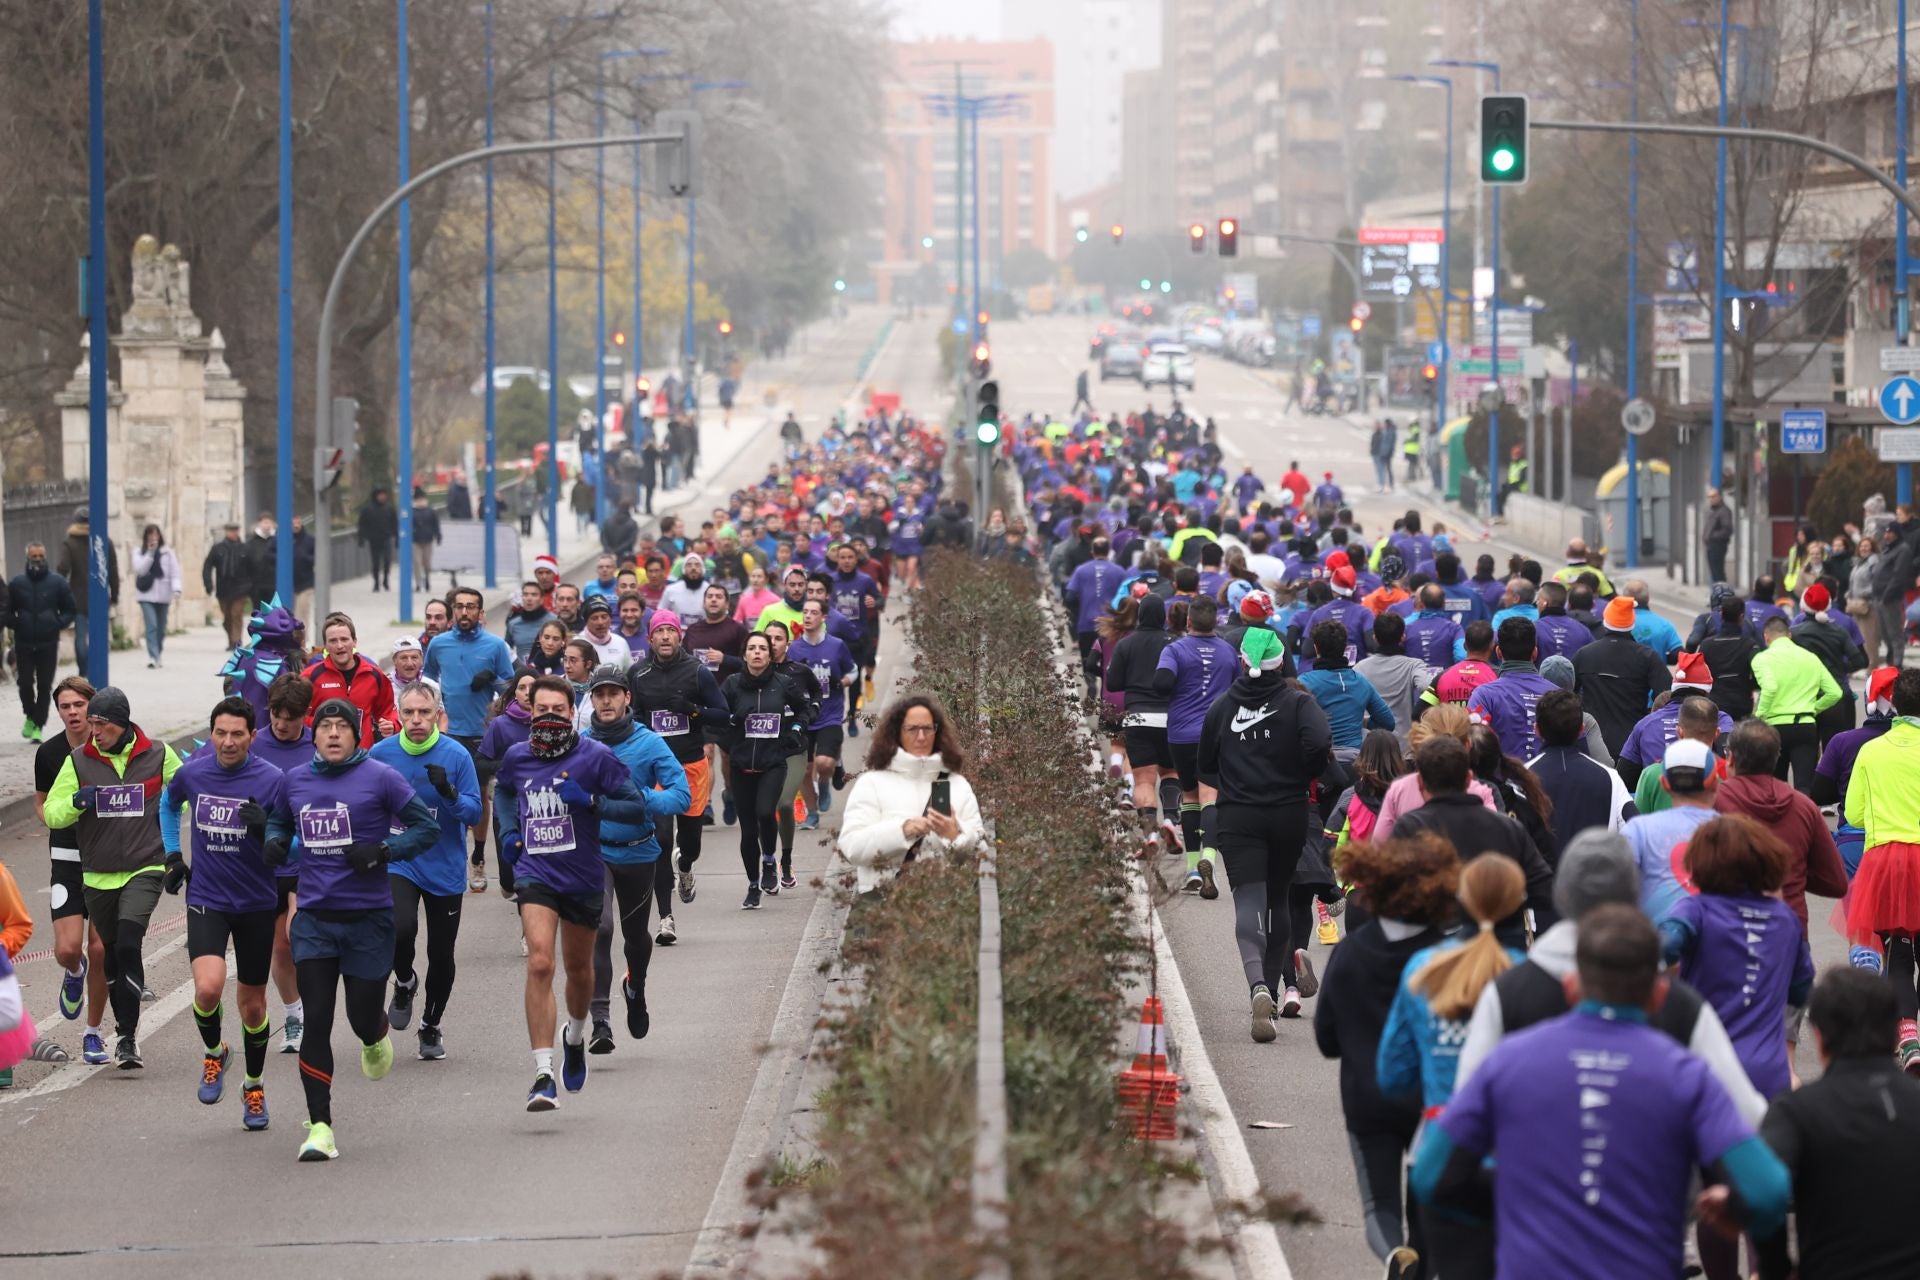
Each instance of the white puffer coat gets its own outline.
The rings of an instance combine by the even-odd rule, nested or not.
[[[934,781],[944,766],[940,756],[915,757],[902,748],[885,770],[867,770],[856,777],[848,794],[837,841],[840,852],[856,870],[858,890],[866,894],[890,881],[898,872],[911,841],[903,833],[904,822],[925,814]],[[986,835],[975,795],[965,778],[954,773],[949,777],[953,816],[960,828],[960,836],[951,843],[930,832],[924,839],[918,857],[943,856],[948,853],[972,854]]]

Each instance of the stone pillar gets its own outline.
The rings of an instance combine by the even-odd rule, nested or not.
[[[133,613],[131,556],[146,523],[159,524],[181,564],[184,592],[178,619],[217,622],[217,611],[202,589],[199,570],[210,545],[229,519],[243,522],[242,410],[245,392],[224,361],[225,343],[218,331],[207,339],[190,305],[190,270],[174,246],[160,247],[152,236],[142,236],[133,248],[133,299],[114,342],[122,378],[109,410],[108,532],[118,549],[125,613]],[[89,461],[86,369],[60,395],[65,473],[68,478],[85,477]]]

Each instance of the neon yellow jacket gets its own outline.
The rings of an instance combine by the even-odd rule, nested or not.
[[[1752,660],[1752,670],[1760,692],[1753,710],[1755,717],[1776,725],[1810,719],[1837,703],[1844,694],[1817,655],[1800,647],[1788,636],[1780,636]]]
[[[1904,717],[1896,719],[1885,734],[1868,742],[1859,751],[1843,803],[1846,822],[1863,830],[1867,849],[1890,842],[1920,843],[1920,788],[1913,779],[1920,776],[1920,724]]]

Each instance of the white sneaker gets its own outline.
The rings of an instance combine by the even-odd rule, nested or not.
[[[674,918],[670,915],[662,917],[654,939],[655,944],[659,946],[673,946],[677,941],[677,933]]]
[[[1296,988],[1288,987],[1285,992],[1280,1011],[1280,1018],[1299,1018],[1302,1007],[1301,996]]]
[[[521,957],[524,958],[528,956],[529,952],[527,943],[523,932],[519,939],[519,949]]]

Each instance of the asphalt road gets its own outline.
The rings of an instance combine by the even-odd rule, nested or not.
[[[744,913],[736,827],[709,828],[696,903],[676,906],[680,944],[655,951],[649,986],[652,1035],[594,1059],[587,1088],[543,1116],[523,1110],[531,1071],[522,1006],[524,971],[514,910],[494,892],[467,898],[458,950],[459,976],[444,1027],[448,1056],[438,1063],[417,1061],[413,1031],[395,1033],[397,1064],[384,1081],[364,1080],[343,1015],[336,1029],[335,1129],[342,1156],[333,1164],[297,1164],[305,1111],[293,1055],[271,1054],[265,1075],[272,1128],[252,1134],[241,1130],[236,1019],[229,991],[225,1025],[237,1059],[225,1100],[211,1108],[195,1101],[202,1048],[186,1008],[190,996],[180,898],[163,898],[148,947],[148,986],[160,996],[143,1014],[143,1072],[22,1063],[15,1088],[0,1095],[0,1147],[8,1174],[0,1198],[0,1278],[195,1277],[268,1267],[315,1275],[473,1276],[495,1274],[648,1276],[681,1270],[715,1194],[825,867],[834,812],[819,835],[803,835],[795,848],[799,887]],[[859,310],[839,328],[816,331],[804,378],[782,389],[812,433],[851,392],[856,364],[884,317]],[[27,953],[49,946],[45,841],[30,813],[0,831],[0,851],[42,924]],[[49,958],[21,966],[28,1007],[44,1030],[78,1056],[80,1024],[60,1021],[55,1009],[59,970]],[[778,451],[773,423],[690,505],[689,515],[761,476]],[[896,338],[869,377],[893,382],[932,356]]]
[[[1366,1280],[1380,1269],[1367,1247],[1338,1095],[1337,1064],[1320,1058],[1311,1033],[1312,999],[1298,1021],[1282,1021],[1277,1041],[1259,1046],[1250,1040],[1247,993],[1233,938],[1233,913],[1228,893],[1213,902],[1178,895],[1159,912],[1197,1013],[1203,1040],[1228,1096],[1265,1191],[1298,1193],[1321,1214],[1324,1224],[1280,1233],[1291,1271],[1302,1280]],[[1294,459],[1316,483],[1324,470],[1334,470],[1365,530],[1384,529],[1411,505],[1405,495],[1373,492],[1366,431],[1339,419],[1283,414],[1286,397],[1278,376],[1203,354],[1197,357],[1196,388],[1179,394],[1188,413],[1214,418],[1231,475],[1250,462],[1271,487]],[[1093,322],[1079,318],[1038,318],[994,325],[993,358],[1009,413],[1066,413],[1079,369],[1088,368],[1093,403],[1102,416],[1154,404],[1162,413],[1171,407],[1168,391],[1158,386],[1150,396],[1132,382],[1099,383],[1097,365],[1085,361]],[[1815,961],[1820,967],[1845,962],[1845,945],[1826,924],[1832,903],[1810,903]],[[1476,529],[1455,531],[1455,546],[1467,563],[1484,550],[1496,553],[1503,566],[1508,548],[1481,541]],[[1803,1047],[1797,1066],[1804,1076],[1819,1074],[1810,1043]],[[1176,882],[1184,864],[1166,857],[1161,870]],[[1322,973],[1327,951],[1316,942],[1310,950]],[[1289,1128],[1250,1130],[1255,1121],[1275,1121]],[[1683,629],[1689,620],[1670,614]]]

